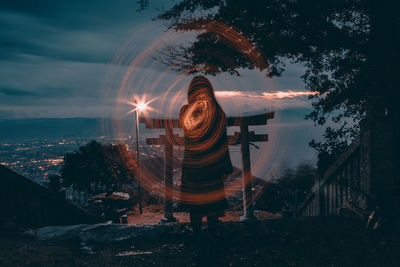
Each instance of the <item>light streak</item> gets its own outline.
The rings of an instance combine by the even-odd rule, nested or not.
[[[270,92],[272,93],[267,92],[263,92],[262,95],[263,97],[268,98],[282,99],[283,98],[292,98],[302,96],[306,96],[313,95],[317,94],[317,92],[301,91],[277,91],[275,92]]]
[[[298,97],[314,95],[318,93],[316,92],[302,91],[296,91],[288,90],[290,91],[285,91],[265,92],[259,93],[255,92],[251,92],[231,91],[217,91],[215,92],[216,96],[224,98],[235,97],[261,98],[268,99],[279,99],[294,98]]]

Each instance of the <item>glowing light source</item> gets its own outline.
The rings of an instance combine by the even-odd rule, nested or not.
[[[138,111],[140,113],[144,113],[155,110],[153,108],[148,105],[156,99],[154,98],[147,101],[146,99],[146,95],[145,95],[141,98],[137,96],[133,96],[134,100],[132,101],[122,100],[120,101],[124,102],[133,107],[128,113],[128,114],[131,113]]]
[[[136,139],[136,149],[138,166],[139,166],[137,170],[138,186],[139,204],[139,213],[142,214],[143,212],[142,207],[141,178],[140,172],[141,170],[140,158],[139,137],[139,113],[145,114],[145,113],[153,110],[155,110],[148,105],[156,99],[154,98],[147,101],[146,100],[146,94],[141,97],[134,95],[133,100],[119,99],[117,100],[120,102],[126,103],[132,107],[134,107],[125,114],[135,113]]]
[[[139,111],[145,111],[143,110],[147,109],[148,103],[142,102],[140,102],[136,104],[136,109]]]

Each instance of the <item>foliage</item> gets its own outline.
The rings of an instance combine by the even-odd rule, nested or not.
[[[305,66],[304,81],[308,90],[317,93],[312,96],[314,111],[307,116],[317,124],[324,125],[330,118],[339,127],[326,129],[324,142],[313,141],[309,144],[320,152],[336,155],[343,151],[351,138],[358,134],[358,122],[368,113],[384,113],[398,122],[400,111],[398,86],[400,82],[398,73],[400,61],[398,50],[400,39],[399,1],[345,0],[255,0],[250,2],[239,0],[185,0],[177,3],[170,9],[161,13],[157,18],[169,22],[169,27],[178,31],[198,31],[196,39],[191,45],[168,45],[165,52],[160,54],[162,61],[174,66],[179,70],[190,68],[194,72],[203,72],[214,75],[223,72],[227,72],[239,74],[238,70],[242,68],[252,69],[257,67],[254,63],[246,59],[245,52],[232,48],[232,40],[228,41],[222,35],[200,27],[216,21],[238,29],[257,47],[261,50],[267,59],[267,76],[279,76],[283,71],[287,62],[300,63]],[[382,104],[378,109],[371,99],[382,98]],[[205,65],[212,65],[212,68],[204,68]]]
[[[149,6],[149,0],[138,0],[137,3],[139,7],[138,6],[138,11],[141,11],[145,9]]]
[[[61,176],[59,175],[53,174],[48,177],[47,187],[52,191],[57,192],[61,189],[62,182],[61,180]]]
[[[74,190],[87,192],[92,195],[105,192],[110,193],[114,191],[128,191],[129,187],[125,186],[134,183],[135,170],[138,166],[135,158],[127,149],[125,145],[121,144],[113,145],[109,144],[103,145],[95,141],[92,141],[86,145],[79,148],[79,150],[72,153],[67,153],[64,157],[64,162],[61,171],[64,186],[73,186]]]
[[[286,208],[294,208],[303,202],[314,184],[317,173],[315,168],[311,165],[303,163],[294,168],[285,168],[280,176],[274,177],[272,181],[265,184],[262,192],[256,202],[256,209],[267,210],[271,212],[279,212]]]

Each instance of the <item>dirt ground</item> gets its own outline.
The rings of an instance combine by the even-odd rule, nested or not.
[[[143,206],[143,214],[139,214],[136,210],[128,214],[128,224],[134,224],[132,225],[141,224],[159,224],[160,220],[164,215],[162,205],[154,205],[150,206]],[[219,218],[223,222],[236,222],[240,221],[240,217],[242,214],[242,212],[226,211],[224,217]],[[268,212],[264,211],[255,211],[254,214],[259,220],[270,219],[276,219],[282,216],[279,214],[272,214]],[[182,223],[186,223],[190,222],[189,213],[183,212],[175,212],[174,215],[178,220],[178,221]],[[206,217],[202,219],[206,222]]]
[[[225,222],[220,225],[220,230],[217,236],[210,235],[205,229],[201,238],[195,238],[191,233],[189,224],[185,223],[174,224],[174,230],[172,234],[157,237],[132,239],[124,242],[88,244],[93,250],[88,251],[77,241],[71,241],[60,243],[52,243],[36,241],[32,236],[23,233],[26,229],[4,225],[0,229],[0,266],[155,266],[400,266],[400,251],[398,231],[385,238],[373,238],[365,233],[361,224],[357,221],[341,218],[329,217],[331,218],[310,218],[298,220],[279,219],[261,220],[246,223],[234,222]]]

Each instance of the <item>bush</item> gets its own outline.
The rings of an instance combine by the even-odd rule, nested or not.
[[[265,184],[262,192],[256,202],[256,209],[264,210],[275,213],[284,210],[293,210],[304,201],[314,184],[317,173],[317,171],[315,167],[309,164],[303,163],[294,168],[285,168],[281,174]]]

